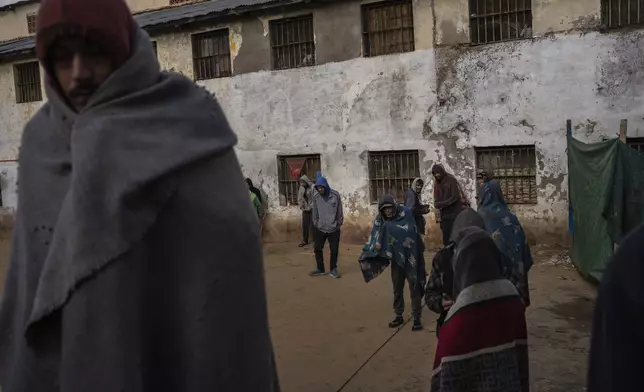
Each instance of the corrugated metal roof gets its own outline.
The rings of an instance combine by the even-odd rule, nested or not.
[[[251,9],[256,6],[264,4],[275,3],[295,3],[303,0],[212,0],[199,3],[161,9],[146,12],[134,15],[139,25],[143,28],[151,28],[171,24],[180,24],[215,15],[241,8],[249,7]],[[35,49],[35,42],[33,37],[27,37],[11,41],[0,43],[0,60]]]
[[[0,43],[0,59],[9,55],[32,51],[35,47],[35,37],[27,37],[19,39],[2,43]]]

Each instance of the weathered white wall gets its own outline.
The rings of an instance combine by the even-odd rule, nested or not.
[[[0,42],[10,40],[15,38],[28,36],[27,15],[38,11],[39,4],[35,3],[36,4],[30,4],[19,6],[12,10],[0,11]]]
[[[439,161],[459,177],[473,202],[474,190],[474,146],[535,144],[538,158],[538,205],[515,207],[531,235],[547,242],[563,242],[567,227],[567,171],[565,147],[565,119],[572,119],[576,138],[589,142],[617,136],[620,118],[629,118],[629,137],[644,136],[643,116],[644,66],[644,33],[639,31],[605,34],[595,32],[583,33],[582,21],[595,24],[595,12],[584,6],[575,11],[575,6],[552,0],[553,5],[581,16],[558,20],[563,29],[575,28],[574,32],[551,34],[541,38],[473,47],[457,46],[430,48],[404,54],[352,60],[278,72],[265,71],[200,82],[217,95],[239,137],[238,153],[245,173],[268,194],[272,216],[267,225],[269,236],[280,240],[299,226],[298,209],[279,206],[276,155],[281,154],[321,153],[323,172],[344,197],[347,228],[344,234],[351,239],[363,237],[374,213],[368,194],[367,151],[420,149],[422,176],[429,179],[431,166]],[[41,104],[16,104],[11,65],[0,65],[0,91],[10,94],[0,94],[0,159],[16,159],[22,126]],[[192,77],[191,43],[189,34],[183,32],[157,37],[160,64],[164,67]],[[439,45],[468,36],[465,16],[449,27],[445,18],[436,21]],[[233,56],[249,42],[240,23],[212,27],[230,27]],[[535,32],[549,33],[551,29],[542,16],[535,24]],[[423,195],[426,201],[432,200],[429,187]],[[543,12],[537,9],[545,2],[537,2],[534,13]],[[437,0],[435,6],[445,6],[444,0]],[[432,224],[431,235],[436,236],[436,229]]]

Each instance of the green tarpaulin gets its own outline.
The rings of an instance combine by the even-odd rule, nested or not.
[[[607,262],[613,254],[614,244],[619,244],[625,235],[644,221],[644,155],[628,147],[618,139],[594,144],[585,144],[568,136],[568,151],[570,195],[574,219],[573,246],[571,252],[571,260],[584,276],[600,281]]]

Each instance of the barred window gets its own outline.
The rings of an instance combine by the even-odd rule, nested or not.
[[[22,103],[42,101],[42,95],[39,62],[35,61],[33,62],[23,63],[13,65],[16,96],[16,103]]]
[[[270,38],[272,54],[272,66],[274,70],[288,69],[315,65],[316,60],[315,55],[315,49],[313,23],[313,15],[270,21]]]
[[[635,138],[627,138],[627,145],[636,150],[642,153],[644,153],[644,137],[637,137]]]
[[[194,76],[195,80],[204,80],[231,76],[231,64],[229,40],[229,34],[228,29],[222,29],[200,34],[196,34],[192,36]]]
[[[364,55],[368,57],[388,54],[414,51],[414,35],[413,12],[412,4],[411,0],[398,0],[381,3],[362,5],[362,14]]]
[[[369,152],[368,164],[370,187],[370,198],[372,203],[377,203],[380,196],[384,194],[392,194],[400,203],[404,203],[404,194],[407,188],[411,187],[413,180],[420,176],[419,161],[419,154],[417,150],[409,150],[407,151],[391,151]]]
[[[532,23],[531,0],[470,0],[470,31],[472,44],[482,44],[524,38],[528,38],[532,37]]]
[[[300,155],[278,156],[278,176],[280,200],[280,205],[285,206],[298,206],[298,201],[299,179],[304,173],[311,181],[315,181],[316,173],[321,170],[320,154],[310,154],[308,155]]]
[[[644,23],[644,0],[602,0],[602,21],[605,26],[611,28],[616,28],[625,26],[641,24]]]
[[[503,146],[501,147],[483,147],[475,148],[476,152],[476,163],[477,171],[483,169],[492,169],[494,172],[494,177],[500,184],[505,200],[508,204],[537,204],[536,173],[536,155],[534,146]]]
[[[36,32],[36,14],[34,13],[26,15],[27,21],[28,33],[31,34],[35,34]]]

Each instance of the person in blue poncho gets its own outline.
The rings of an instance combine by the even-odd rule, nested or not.
[[[318,173],[318,175],[315,186],[316,191],[313,198],[312,217],[314,229],[314,250],[316,261],[316,269],[309,274],[312,276],[318,276],[325,275],[325,271],[323,251],[325,243],[328,239],[330,251],[330,276],[336,279],[340,278],[337,266],[341,231],[340,231],[344,218],[341,198],[338,192],[331,189],[326,179]]]
[[[359,262],[365,281],[369,282],[379,276],[390,264],[394,295],[394,304],[395,319],[389,323],[389,328],[397,328],[404,324],[403,314],[405,309],[404,296],[404,284],[408,282],[412,304],[413,325],[411,330],[416,331],[423,329],[421,321],[422,301],[426,276],[424,256],[424,246],[416,225],[414,216],[408,207],[398,205],[392,195],[381,195],[378,206],[379,212],[375,218],[369,239],[363,249]]]
[[[493,179],[489,170],[480,172],[478,176],[480,185],[477,193],[478,205],[478,211],[484,221],[486,229],[492,237],[499,248],[508,260],[506,276],[517,288],[526,306],[530,304],[529,288],[527,275],[533,263],[529,246],[524,232],[517,217],[509,209],[503,197],[499,183]]]

